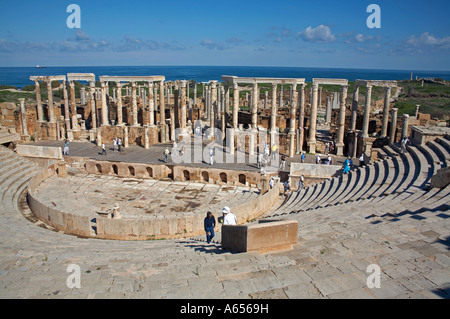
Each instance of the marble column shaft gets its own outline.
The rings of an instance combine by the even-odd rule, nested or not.
[[[298,135],[299,143],[298,142],[299,147],[298,152],[302,152],[303,150],[304,131],[304,127],[305,107],[305,101],[306,103],[305,96],[305,84],[301,84],[300,95],[300,101],[299,122],[299,137]]]
[[[251,115],[251,121],[252,129],[257,129],[257,125],[258,105],[259,89],[257,83],[254,83],[253,85],[252,96]]]
[[[371,98],[372,90],[372,86],[368,85],[366,87],[367,92],[366,93],[366,99],[365,104],[363,117],[362,134],[362,138],[366,138],[369,136],[368,133],[369,128],[370,110]]]
[[[23,135],[28,135],[27,123],[26,118],[25,100],[24,98],[19,98],[21,114],[21,118],[22,130]]]
[[[316,153],[316,138],[317,118],[317,114],[318,90],[319,86],[317,84],[313,84],[312,87],[312,101],[311,110],[309,139],[308,138],[309,153],[314,154]]]
[[[391,111],[391,124],[389,138],[389,143],[395,143],[397,120],[398,109],[397,108],[393,108]]]
[[[275,133],[276,127],[277,109],[276,97],[277,93],[277,84],[272,84],[272,94],[271,117],[271,132]]]
[[[97,114],[96,110],[95,93],[95,84],[96,83],[92,82],[90,84],[90,97],[91,115],[91,123],[92,129],[96,129],[97,127]]]
[[[239,88],[237,83],[236,82],[233,86],[233,129],[236,130],[238,129],[238,121],[239,103]]]
[[[291,101],[290,114],[290,125],[289,132],[290,138],[289,157],[293,157],[295,154],[295,126],[297,102],[298,100],[297,84],[291,86],[292,97]]]
[[[107,102],[106,91],[106,83],[102,82],[101,85],[101,112],[102,122],[102,126],[106,126],[109,125],[108,116]]]
[[[44,122],[43,109],[41,97],[41,94],[39,81],[35,81],[36,99],[37,105],[37,109],[38,121],[40,122]]]
[[[387,87],[386,90],[384,105],[383,114],[383,118],[381,132],[381,137],[386,137],[387,135],[388,124],[389,116],[390,101],[391,91],[391,87]]]
[[[402,130],[401,135],[402,139],[408,137],[408,133],[409,115],[407,114],[403,114],[402,119]]]
[[[154,97],[153,82],[149,82],[148,84],[149,90],[149,99],[148,97],[149,103],[149,124],[150,126],[154,126],[155,125],[154,108],[155,108],[154,101]]]
[[[122,83],[118,82],[117,84],[116,82],[117,90],[116,106],[117,118],[117,125],[122,125],[123,123],[123,113],[122,94]]]
[[[346,103],[348,88],[349,87],[345,85],[341,87],[340,106],[339,120],[338,124],[337,141],[336,145],[337,149],[337,156],[343,156],[344,143],[345,123]]]
[[[53,97],[52,84],[51,86],[52,81],[48,81],[47,84],[48,103],[48,110],[49,118],[49,122],[54,123],[55,121],[54,110]]]
[[[137,100],[136,83],[134,82],[132,82],[132,122],[132,126],[140,126],[138,122],[138,111]]]
[[[69,82],[70,94],[70,104],[71,114],[70,114],[72,125],[72,129],[74,130],[78,130],[77,117],[76,99],[75,94],[75,86],[73,82],[71,82],[73,81]]]
[[[64,106],[64,117],[65,121],[66,131],[69,132],[70,128],[70,117],[69,104],[68,97],[67,86],[65,81],[63,81],[63,88]]]
[[[181,112],[180,124],[181,134],[183,135],[187,134],[186,124],[187,120],[187,106],[186,102],[187,96],[187,84],[185,80],[181,81]]]
[[[353,95],[352,109],[351,118],[351,125],[350,130],[353,132],[357,131],[356,130],[356,125],[358,108],[359,100],[359,86],[355,86],[354,92]]]
[[[217,81],[211,81],[211,90],[210,99],[211,97],[210,106],[210,122],[211,134],[213,134],[213,132],[212,132],[215,127],[215,113],[217,106],[217,89],[216,84],[217,86]]]

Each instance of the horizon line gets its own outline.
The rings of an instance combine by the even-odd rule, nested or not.
[[[307,67],[303,66],[302,67],[296,66],[269,66],[259,65],[261,66],[253,65],[192,65],[84,65],[48,66],[42,65],[41,68],[68,68],[75,67],[73,68],[82,67],[236,67],[259,68],[289,68],[296,69],[294,68],[303,69],[333,69],[337,70],[341,69],[352,70],[365,70],[388,71],[417,72],[442,72],[440,73],[450,72],[450,70],[439,70],[411,69],[394,69],[386,68],[388,69],[378,68],[366,68],[344,67],[323,67],[311,66]],[[35,66],[0,66],[0,68],[36,68],[36,64]]]

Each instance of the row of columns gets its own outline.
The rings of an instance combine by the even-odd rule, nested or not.
[[[299,106],[299,128],[297,146],[299,150],[303,150],[304,130],[305,85],[303,82],[299,93],[297,89],[297,84],[292,84],[290,94],[291,99],[289,135],[291,136],[289,151],[289,156],[294,156],[295,150],[295,135],[296,111]],[[203,91],[208,107],[207,107],[210,128],[214,130],[216,118],[222,118],[222,125],[224,130],[224,115],[228,108],[229,103],[228,84],[223,91],[221,86],[219,99],[222,106],[218,105],[217,81],[210,81],[210,87],[205,86]],[[63,81],[63,90],[64,96],[66,129],[79,130],[77,119],[75,96],[75,86],[73,81],[69,81],[70,101],[68,95],[66,81]],[[311,108],[310,131],[307,143],[310,153],[315,153],[317,121],[318,97],[321,93],[319,85],[314,82],[311,89]],[[342,156],[344,145],[346,102],[348,89],[348,85],[342,85],[340,93],[340,106],[336,145],[338,155]],[[180,86],[181,95],[180,118],[181,135],[188,134],[186,125],[187,119],[187,99],[189,94],[187,81],[183,80]],[[372,85],[366,84],[366,98],[363,115],[362,138],[368,138]],[[251,109],[251,129],[257,129],[257,121],[259,93],[258,85],[255,81],[252,88]],[[107,95],[107,82],[101,82],[101,126],[109,125]],[[149,108],[149,126],[155,125],[156,87],[153,82],[148,82],[149,92],[148,104]],[[384,111],[381,132],[381,137],[387,137],[388,121],[391,91],[391,87],[387,85],[385,94]],[[162,142],[165,142],[165,108],[164,81],[159,81],[159,104],[160,118],[163,130],[162,135]],[[239,85],[234,82],[233,87],[234,93],[232,115],[232,125],[234,130],[238,130],[239,94]],[[277,83],[272,83],[272,98],[270,128],[273,133],[276,129],[277,105]],[[132,114],[132,126],[139,126],[136,89],[136,82],[131,82]],[[356,118],[359,96],[359,84],[354,91],[350,130],[356,132]],[[55,118],[51,80],[47,81],[49,123],[55,123]],[[117,125],[123,125],[122,112],[122,83],[116,81],[117,85],[117,114]],[[94,97],[95,91],[95,83],[91,81],[89,90],[93,128],[97,127],[96,109]],[[35,81],[38,121],[43,122],[44,120],[39,81]],[[394,143],[397,115],[397,109],[392,109],[391,114],[393,124],[389,133],[389,141]],[[197,96],[195,85],[194,94],[194,105]],[[267,90],[265,94],[266,106],[268,98]],[[210,89],[210,95],[206,92],[205,88]],[[280,94],[280,105],[282,105],[282,95]],[[84,97],[84,92],[80,95]],[[216,110],[219,114],[215,114]]]

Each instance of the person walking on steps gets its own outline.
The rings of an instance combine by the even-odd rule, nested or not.
[[[214,217],[211,212],[207,212],[207,215],[204,220],[204,229],[206,233],[206,235],[207,243],[209,244],[214,237],[215,236],[214,229],[216,225],[216,222]]]
[[[107,155],[106,150],[105,144],[103,142],[102,144],[101,149],[101,153],[102,157],[104,154],[106,156]]]

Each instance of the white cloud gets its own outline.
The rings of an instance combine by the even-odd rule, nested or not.
[[[447,36],[442,38],[438,38],[431,34],[427,32],[424,32],[418,37],[414,35],[410,36],[406,41],[406,44],[417,47],[430,47],[448,49],[450,48],[450,36]]]
[[[224,50],[231,49],[232,47],[231,45],[227,45],[223,43],[218,43],[214,42],[210,39],[204,39],[204,40],[200,42],[200,45],[212,50]],[[227,43],[231,43],[233,42],[227,41]]]
[[[391,51],[391,54],[398,54],[396,55],[406,54],[413,55],[418,53],[441,52],[446,53],[450,53],[450,36],[445,36],[440,38],[433,35],[428,32],[425,32],[420,35],[412,35],[402,42],[396,47]]]
[[[297,39],[300,38],[305,41],[309,42],[320,43],[327,43],[332,42],[336,40],[336,37],[332,34],[331,30],[328,26],[322,25],[317,26],[319,27],[313,28],[310,25],[306,30],[297,33]]]

